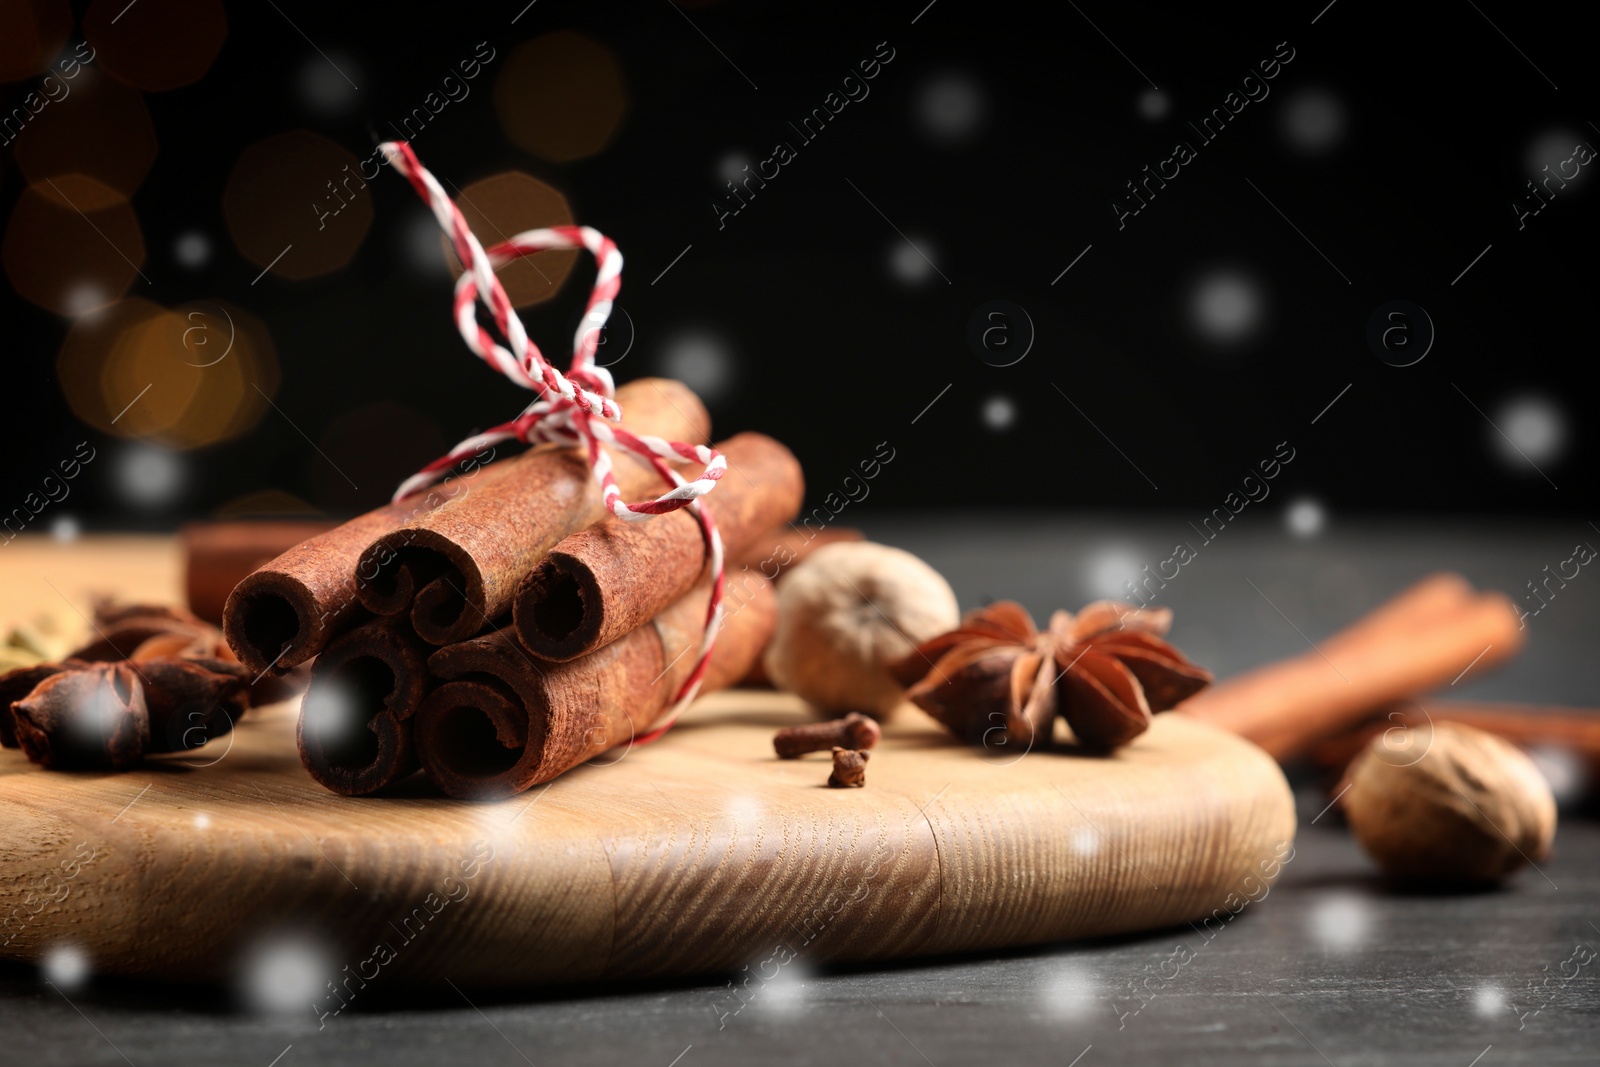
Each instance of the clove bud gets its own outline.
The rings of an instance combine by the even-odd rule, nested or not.
[[[876,721],[858,712],[853,712],[841,718],[785,728],[775,735],[773,742],[776,754],[783,759],[793,759],[810,752],[827,751],[837,746],[860,750],[875,747],[881,735],[881,729]]]
[[[848,787],[863,787],[865,783],[865,765],[871,754],[866,751],[857,751],[835,746],[832,751],[833,759],[833,769],[827,784],[831,787],[839,788]]]

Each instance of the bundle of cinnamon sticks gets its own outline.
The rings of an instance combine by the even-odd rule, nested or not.
[[[420,769],[446,794],[461,797],[505,796],[527,789],[650,730],[696,664],[710,597],[708,549],[698,522],[683,510],[640,524],[610,518],[581,450],[542,446],[513,458],[465,463],[434,490],[383,507],[300,543],[239,581],[224,608],[224,633],[242,662],[254,671],[282,672],[316,657],[297,732],[301,758],[314,778],[335,792],[353,796],[375,792]],[[789,536],[804,495],[801,467],[785,446],[758,433],[743,433],[718,444],[729,470],[702,503],[715,518],[727,559],[726,614],[701,692],[726,687],[752,671],[776,620],[770,568],[760,566]],[[680,382],[646,378],[618,389],[626,429],[672,440],[709,441],[709,416],[700,400]],[[628,455],[611,456],[624,499],[650,498],[665,490],[656,471]]]

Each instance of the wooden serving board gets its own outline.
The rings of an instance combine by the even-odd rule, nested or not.
[[[491,804],[440,799],[417,777],[396,797],[342,798],[307,778],[293,749],[293,704],[251,713],[234,738],[121,775],[45,773],[11,750],[0,755],[0,909],[5,957],[32,960],[57,943],[75,944],[100,970],[188,980],[227,979],[257,940],[298,933],[355,967],[386,943],[396,958],[381,969],[391,982],[550,983],[740,969],[786,944],[810,961],[888,959],[1116,933],[1197,920],[1256,887],[1282,858],[1295,826],[1290,794],[1276,764],[1248,743],[1175,715],[1163,716],[1145,737],[1108,759],[1035,751],[1016,761],[978,755],[918,721],[892,727],[870,762],[866,789],[827,789],[828,759],[775,760],[770,735],[803,715],[797,703],[780,694],[741,692],[710,697],[667,737],[610,765],[589,764],[530,794]]]
[[[391,796],[349,799],[328,793],[306,775],[294,750],[294,703],[251,712],[231,737],[185,755],[158,757],[124,774],[43,772],[11,749],[0,753],[0,957],[29,961],[64,943],[81,950],[95,970],[181,980],[231,981],[256,947],[296,935],[322,947],[333,980],[381,972],[384,983],[561,983],[735,970],[790,953],[808,962],[893,959],[1119,933],[1195,921],[1259,893],[1286,855],[1296,826],[1290,793],[1277,765],[1255,746],[1178,715],[1164,715],[1134,744],[1105,759],[1054,750],[988,757],[956,743],[913,708],[902,710],[871,757],[866,789],[827,789],[829,759],[775,760],[771,733],[805,717],[798,702],[781,694],[733,691],[702,700],[667,737],[613,762],[607,757],[522,796],[488,804],[441,799],[419,775]]]

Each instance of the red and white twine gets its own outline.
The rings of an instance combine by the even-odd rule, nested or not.
[[[723,545],[713,518],[698,502],[726,472],[726,457],[710,447],[635,434],[618,425],[623,413],[614,398],[615,385],[608,370],[594,364],[596,349],[621,285],[622,254],[610,239],[591,227],[561,226],[524,231],[485,250],[433,175],[423,167],[406,141],[390,141],[380,145],[387,158],[422,197],[449,238],[464,269],[455,289],[454,311],[457,327],[468,348],[510,380],[540,395],[514,419],[470,437],[402,483],[393,496],[396,502],[436,482],[460,460],[506,439],[584,447],[606,509],[622,521],[640,522],[687,506],[696,515],[707,543],[712,587],[698,661],[674,697],[668,713],[633,743],[652,741],[667,730],[700,689],[723,617],[724,575]],[[545,251],[586,248],[597,261],[597,274],[585,313],[574,336],[572,364],[566,376],[554,368],[530,339],[494,271],[509,262]],[[614,477],[611,458],[601,445],[619,448],[646,460],[673,489],[654,500],[624,503]],[[480,299],[490,310],[500,333],[511,347],[503,347],[476,319],[476,304]],[[693,481],[685,480],[667,461],[697,461],[704,469]]]

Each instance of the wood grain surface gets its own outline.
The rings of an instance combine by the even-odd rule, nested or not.
[[[326,792],[306,775],[294,751],[292,703],[250,713],[231,738],[118,775],[45,773],[11,750],[0,754],[0,957],[30,961],[60,943],[78,947],[98,971],[227,982],[258,946],[296,935],[322,947],[332,981],[471,984],[560,983],[754,968],[787,952],[810,962],[892,959],[1118,933],[1223,916],[1259,894],[1288,853],[1295,828],[1290,793],[1276,765],[1257,748],[1205,725],[1167,714],[1137,742],[1105,759],[1052,750],[987,757],[955,743],[911,708],[890,725],[870,764],[866,789],[826,789],[829,759],[775,760],[770,735],[805,715],[794,699],[780,694],[739,691],[708,697],[662,742],[594,762],[524,795],[491,804],[444,800],[415,777],[387,797],[346,799]],[[81,545],[77,585],[118,569],[121,549]],[[127,587],[147,595],[160,581],[159,548],[146,544],[143,574]],[[0,564],[6,594],[43,576]]]

